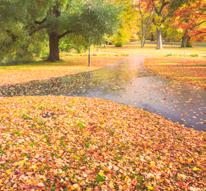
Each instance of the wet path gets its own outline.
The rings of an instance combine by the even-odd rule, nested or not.
[[[193,127],[200,130],[206,130],[206,91],[195,87],[190,85],[186,85],[182,83],[175,81],[166,79],[155,75],[147,71],[143,66],[144,58],[142,57],[132,56],[128,63],[121,63],[121,64],[108,67],[100,71],[94,73],[90,76],[91,80],[97,84],[96,87],[86,92],[81,92],[77,95],[92,97],[98,97],[108,99],[129,105],[145,109],[152,112],[165,116],[165,117],[174,121],[177,121],[188,126]]]
[[[206,130],[206,90],[198,88],[175,81],[166,79],[166,78],[155,75],[146,70],[143,65],[145,59],[141,56],[131,56],[129,60],[113,65],[108,66],[102,69],[90,72],[48,80],[37,82],[32,82],[24,84],[6,87],[0,87],[0,95],[4,96],[39,95],[59,95],[76,96],[97,97],[111,100],[147,110],[161,115],[174,121],[177,121],[190,127],[193,127],[199,130]]]

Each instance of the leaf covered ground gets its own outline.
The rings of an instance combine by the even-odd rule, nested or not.
[[[178,58],[165,58],[161,57],[163,58],[147,58],[145,62],[145,66],[149,69],[161,75],[188,83],[192,84],[196,86],[205,88],[206,90],[206,60],[204,59],[198,59]]]
[[[186,128],[168,121],[161,117],[147,112],[123,105],[116,104],[110,101],[106,101],[99,99],[55,97],[18,97],[14,98],[0,98],[0,190],[47,190],[51,191],[60,190],[120,190],[124,191],[145,190],[181,190],[202,191],[206,186],[204,175],[205,171],[206,133]]]
[[[46,62],[36,62],[24,64],[10,65],[4,65],[0,66],[0,86],[7,85],[12,85],[30,82],[33,81],[47,80],[53,78],[62,77],[68,75],[75,74],[83,72],[86,72],[98,69],[108,64],[112,64],[115,63],[124,58],[123,56],[102,56],[100,55],[96,56],[92,56],[92,66],[91,68],[87,66],[87,57],[85,56],[81,56],[77,55],[79,56],[64,56],[64,61],[54,62],[56,63]]]

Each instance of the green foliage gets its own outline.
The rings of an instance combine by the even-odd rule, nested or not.
[[[182,35],[180,31],[177,31],[179,30],[171,26],[171,24],[168,20],[167,23],[166,21],[162,27],[163,36],[165,40],[165,41],[170,42],[180,42],[182,37]]]
[[[78,122],[77,124],[80,129],[84,129],[86,126],[83,122],[79,121]]]
[[[18,0],[12,1],[5,1],[0,1],[0,17],[3,18],[0,22],[1,23],[0,34],[0,56],[1,62],[11,62],[21,60],[29,60],[35,56],[40,55],[43,44],[45,37],[45,33],[41,33],[33,35],[34,36],[29,35],[29,29],[28,25],[32,23],[32,20],[36,18],[41,13],[41,9],[42,8],[38,7],[39,11],[37,11],[36,3],[28,4],[32,1],[22,1]],[[31,16],[33,19],[30,20]],[[30,14],[27,13],[30,12]]]
[[[12,1],[2,0],[0,3],[0,22],[1,26],[0,33],[0,56],[1,62],[16,61],[20,59],[29,60],[38,56],[44,56],[46,52],[45,50],[48,46],[48,35],[51,33],[56,33],[59,39],[63,39],[60,43],[60,50],[75,48],[79,52],[92,44],[99,44],[103,41],[105,34],[111,35],[118,26],[118,22],[117,17],[119,13],[119,8],[106,1],[98,0],[82,1],[84,0],[50,0],[46,1],[38,0],[16,0]]]
[[[198,57],[200,55],[196,54],[190,54],[190,57]]]
[[[85,51],[87,46],[87,43],[83,37],[79,35],[68,35],[70,36],[65,36],[62,40],[61,38],[60,45],[60,50],[66,52],[73,50],[77,51],[77,53],[81,53]]]
[[[112,35],[118,27],[119,23],[117,19],[120,9],[116,7],[109,3],[105,3],[104,4],[102,0],[98,0],[94,1],[88,1],[90,2],[85,4],[87,5],[83,7],[82,14],[80,15],[79,30],[80,34],[85,40],[85,41],[88,45],[95,44],[100,44],[104,39],[105,34],[110,35]]]
[[[103,172],[101,170],[96,177],[96,182],[99,184],[103,183],[105,181],[105,177]]]
[[[120,41],[117,41],[115,44],[116,47],[122,47],[123,45],[124,44]]]

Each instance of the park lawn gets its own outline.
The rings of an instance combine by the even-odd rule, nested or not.
[[[167,57],[162,57],[158,58],[146,58],[145,61],[145,66],[156,73],[167,77],[173,79],[179,80],[188,83],[192,84],[199,87],[206,88],[206,59],[196,58],[187,58]]]
[[[187,128],[164,119],[163,117],[138,109],[100,99],[57,97],[51,97],[27,97],[1,98],[0,111],[0,190],[74,190],[78,191],[83,190],[157,190],[185,190],[196,191],[203,190],[206,186],[204,179],[204,170],[205,160],[204,155],[206,151],[206,133]]]
[[[121,55],[128,54],[143,55],[149,57],[175,57],[179,58],[183,57],[190,58],[201,58],[205,59],[206,57],[206,46],[201,46],[197,45],[192,48],[180,48],[180,45],[165,45],[163,46],[164,48],[160,50],[156,49],[156,45],[154,44],[146,44],[144,48],[140,48],[139,44],[137,43],[132,43],[134,44],[125,45],[122,47],[117,48],[117,47],[112,46],[108,46],[105,48],[99,48],[105,53],[107,53],[112,52]]]
[[[78,55],[65,55],[65,54],[61,57],[63,61],[55,62],[55,63],[39,61],[40,62],[33,62],[24,64],[8,65],[4,65],[0,66],[0,86],[5,85],[11,85],[24,83],[36,80],[46,80],[51,78],[60,77],[73,74],[95,70],[104,66],[108,64],[112,64],[117,62],[123,58],[122,56],[114,55],[103,55],[93,56],[92,59],[92,67],[88,67],[87,64],[87,56],[83,55],[84,56]]]

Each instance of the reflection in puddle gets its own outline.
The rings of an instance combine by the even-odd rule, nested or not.
[[[195,128],[201,130],[206,130],[206,92],[205,90],[164,78],[153,74],[144,69],[143,64],[144,58],[136,55],[127,60],[115,65],[111,65],[99,70],[74,75],[70,76],[37,82],[31,82],[19,85],[8,86],[0,87],[0,95],[4,96],[25,95],[57,95],[78,96],[95,97],[107,99],[144,109],[162,115],[167,118]]]

